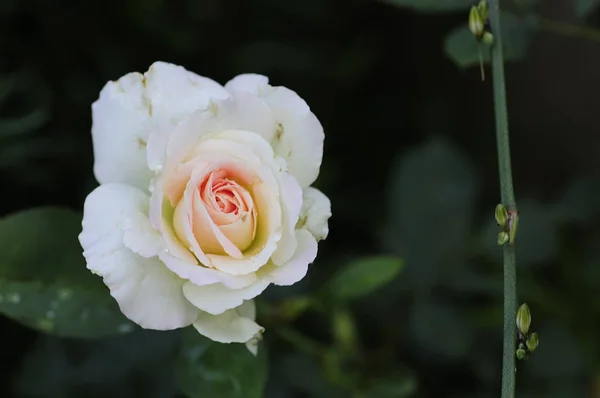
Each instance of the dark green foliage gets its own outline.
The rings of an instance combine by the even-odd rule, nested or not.
[[[343,398],[495,397],[499,396],[502,317],[502,267],[493,212],[499,198],[490,85],[479,78],[477,45],[466,26],[471,1],[451,0],[336,1],[218,0],[4,1],[0,1],[0,206],[0,328],[3,332],[0,365],[0,396],[20,398],[189,397]],[[273,84],[291,87],[306,100],[326,128],[325,155],[317,186],[333,200],[330,232],[305,280],[292,287],[269,287],[258,303],[258,322],[267,328],[256,359],[241,345],[219,345],[202,338],[190,328],[172,332],[141,331],[125,320],[99,278],[87,272],[77,239],[83,199],[95,187],[90,129],[90,106],[105,83],[131,71],[145,71],[154,60],[170,61],[223,83],[238,73],[252,72],[268,74]],[[600,295],[600,175],[597,162],[581,155],[599,151],[596,114],[581,122],[574,107],[541,107],[557,98],[576,99],[583,88],[554,92],[557,79],[571,79],[579,73],[578,66],[564,72],[564,48],[534,34],[541,27],[536,13],[544,1],[503,0],[509,105],[517,203],[521,211],[517,243],[518,297],[529,304],[540,345],[527,361],[518,361],[518,397],[590,397],[600,364]],[[597,1],[576,1],[574,12],[593,27]],[[528,59],[537,42],[553,49],[552,59]],[[541,82],[553,90],[531,96]]]

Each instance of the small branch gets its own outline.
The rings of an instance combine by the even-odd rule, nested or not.
[[[545,17],[538,17],[539,27],[540,29],[559,35],[576,38],[581,38],[596,42],[600,42],[600,30],[584,26],[576,25],[564,22],[556,21],[544,18]]]
[[[489,0],[489,15],[492,33],[495,40],[491,50],[492,75],[493,83],[497,146],[501,196],[502,203],[510,214],[517,211],[513,187],[509,140],[508,117],[506,98],[503,52],[499,4],[500,0]],[[513,244],[508,243],[503,245],[504,291],[504,315],[503,348],[502,383],[502,398],[515,398],[515,371],[516,331],[515,323],[517,307],[515,248]]]

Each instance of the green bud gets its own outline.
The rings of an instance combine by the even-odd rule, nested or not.
[[[527,354],[527,351],[524,349],[520,348],[516,350],[516,357],[520,360],[526,359],[525,358]]]
[[[487,2],[487,0],[480,0],[480,1],[477,6],[478,11],[482,20],[485,21],[488,19],[489,15],[489,10]]]
[[[478,9],[476,6],[472,6],[470,10],[469,19],[469,28],[473,35],[479,40],[482,36],[484,32],[484,21],[481,17]]]
[[[517,312],[516,323],[517,328],[523,336],[527,336],[531,323],[531,314],[528,305],[524,302],[519,308]]]
[[[486,31],[486,32],[483,33],[482,40],[486,45],[491,46],[493,45],[494,41],[494,37],[491,32]]]
[[[333,313],[332,325],[333,327],[333,333],[336,341],[344,351],[351,352],[356,345],[357,334],[355,320],[353,317],[351,312],[343,308],[338,308]]]
[[[538,347],[539,343],[539,339],[537,333],[533,332],[527,339],[526,344],[530,352],[532,352]]]
[[[497,242],[499,246],[503,246],[505,244],[509,241],[509,235],[507,232],[503,231],[502,231],[498,233]]]
[[[508,213],[506,209],[502,204],[498,204],[495,209],[495,219],[499,226],[504,227],[505,227],[508,220]]]
[[[518,211],[514,211],[509,214],[508,226],[509,224],[509,241],[511,245],[514,244],[518,226],[519,216]]]

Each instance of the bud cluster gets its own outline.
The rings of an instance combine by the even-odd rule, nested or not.
[[[539,339],[537,333],[534,332],[530,334],[531,317],[531,313],[527,304],[523,303],[519,308],[517,312],[516,323],[518,331],[518,343],[516,353],[517,358],[520,360],[527,359],[530,353],[531,353],[539,346]]]

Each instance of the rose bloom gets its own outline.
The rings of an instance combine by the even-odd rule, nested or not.
[[[172,64],[155,62],[145,74],[131,73],[105,85],[92,108],[92,134],[95,160],[94,173],[100,185],[86,198],[80,240],[88,269],[101,276],[125,316],[145,329],[170,330],[193,325],[199,333],[215,341],[245,343],[254,354],[263,328],[256,323],[254,299],[270,285],[291,285],[302,279],[317,255],[317,242],[326,238],[331,211],[329,199],[311,185],[318,176],[322,158],[324,134],[322,126],[307,104],[291,89],[269,85],[267,77],[254,74],[238,75],[224,86]]]

